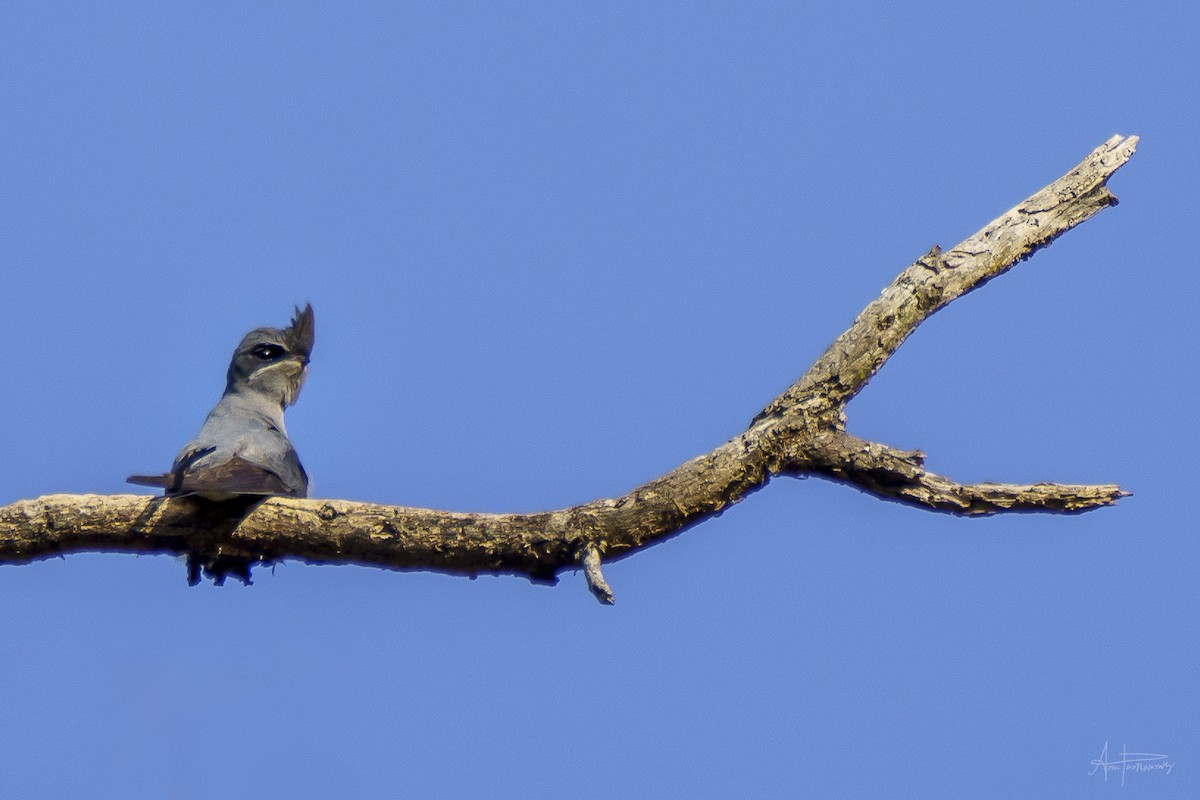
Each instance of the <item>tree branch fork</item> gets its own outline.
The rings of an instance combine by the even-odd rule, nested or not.
[[[965,517],[1020,511],[1076,513],[1111,505],[1128,494],[1115,485],[959,483],[924,469],[924,454],[861,439],[846,431],[845,407],[921,322],[948,303],[1007,271],[1059,236],[1117,202],[1106,182],[1133,155],[1138,137],[1114,136],[1087,156],[1078,166],[946,252],[936,247],[902,271],[794,384],[769,404],[742,434],[620,497],[532,515],[463,513],[335,500],[275,498],[257,502],[214,503],[190,497],[165,499],[134,495],[49,495],[0,507],[0,563],[19,564],[79,551],[148,552],[188,555],[191,583],[204,571],[220,583],[228,574],[248,581],[250,566],[285,559],[441,571],[455,574],[506,573],[552,582],[562,570],[582,569],[589,589],[603,603],[612,604],[614,595],[602,573],[602,561],[623,557],[718,514],[776,476],[821,476],[851,485],[880,498]]]

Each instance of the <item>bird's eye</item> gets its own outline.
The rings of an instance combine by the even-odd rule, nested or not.
[[[276,359],[283,355],[285,351],[282,347],[275,345],[259,345],[250,352],[258,358],[265,361]]]

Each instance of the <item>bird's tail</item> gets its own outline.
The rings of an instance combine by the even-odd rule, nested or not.
[[[128,483],[145,486],[150,486],[164,488],[171,484],[173,480],[173,474],[166,474],[162,475],[131,475],[126,480]]]

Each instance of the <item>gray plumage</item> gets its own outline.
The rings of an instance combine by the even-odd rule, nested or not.
[[[197,495],[218,501],[244,495],[279,495],[306,497],[309,480],[285,431],[284,409],[295,403],[305,379],[314,340],[314,319],[311,304],[302,311],[298,307],[290,326],[284,329],[265,327],[248,332],[237,347],[229,367],[225,392],[208,416],[198,435],[181,449],[169,473],[161,475],[133,475],[126,480],[131,483],[165,488],[165,496]]]

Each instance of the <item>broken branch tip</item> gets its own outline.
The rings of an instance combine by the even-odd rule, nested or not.
[[[606,605],[613,605],[615,601],[614,593],[602,574],[601,567],[601,558],[599,548],[595,545],[589,544],[584,548],[582,560],[585,576],[589,589],[599,602]]]

